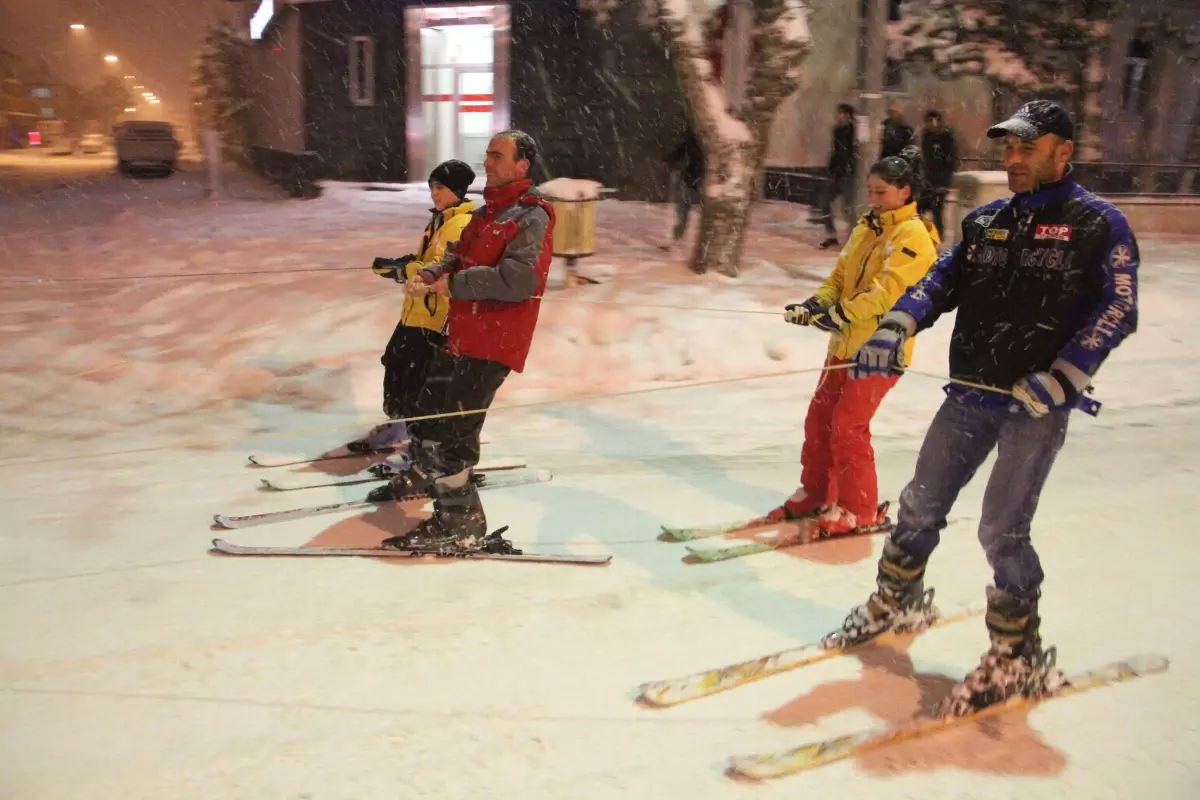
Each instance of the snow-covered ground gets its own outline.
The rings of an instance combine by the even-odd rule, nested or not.
[[[204,202],[196,174],[129,182],[104,169],[0,195],[0,519],[0,796],[7,798],[702,798],[836,796],[860,798],[1193,798],[1200,784],[1196,621],[1200,551],[1193,538],[1200,396],[1192,322],[1200,300],[1200,239],[1143,241],[1141,330],[1108,361],[1097,383],[1101,417],[1078,417],[1043,497],[1034,533],[1045,568],[1044,633],[1069,671],[1148,651],[1172,658],[1171,671],[764,785],[740,785],[721,774],[726,757],[797,744],[903,718],[940,697],[986,647],[979,619],[664,711],[633,704],[637,685],[818,639],[871,590],[880,540],[856,539],[708,565],[684,564],[682,546],[656,541],[660,524],[733,520],[769,509],[796,486],[803,414],[825,346],[823,335],[783,323],[781,305],[804,298],[832,264],[803,208],[766,204],[758,213],[743,278],[696,277],[660,250],[668,208],[606,199],[599,208],[601,252],[580,266],[611,277],[603,284],[548,291],[527,373],[510,378],[486,424],[485,458],[515,456],[556,472],[553,483],[484,494],[489,519],[529,550],[614,554],[608,568],[351,559],[235,559],[206,552],[214,534],[244,544],[368,545],[413,523],[418,507],[308,520],[218,534],[209,529],[212,513],[247,513],[361,497],[363,486],[266,495],[254,487],[265,472],[245,467],[248,453],[322,452],[380,420],[378,355],[400,310],[399,288],[369,272],[370,257],[411,251],[428,214],[423,190],[375,191],[335,184],[317,201],[286,201],[253,181],[231,178],[229,200]],[[874,425],[883,493],[893,499],[909,476],[921,436],[942,396],[938,379],[911,374],[889,395]],[[983,480],[965,490],[928,575],[945,605],[981,600],[989,572],[974,534]],[[918,340],[915,370],[944,375],[951,319]],[[331,461],[322,468],[343,474],[363,464]]]

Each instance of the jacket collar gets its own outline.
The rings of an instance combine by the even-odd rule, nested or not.
[[[435,207],[428,210],[435,216],[441,214],[446,219],[462,214],[467,214],[472,213],[475,209],[475,203],[471,200],[462,200],[459,204],[449,207],[444,210],[439,212]]]
[[[894,227],[917,216],[917,203],[913,201],[898,209],[878,214],[872,211],[865,215],[862,219],[877,235],[882,235],[883,231]]]
[[[917,216],[917,203],[913,201],[898,209],[882,213],[878,215],[881,223],[884,228],[888,228],[893,227]]]
[[[1016,213],[1031,212],[1044,206],[1063,202],[1071,195],[1077,185],[1073,177],[1073,168],[1069,164],[1063,178],[1057,181],[1039,184],[1034,191],[1014,194],[1008,203]]]
[[[532,180],[524,179],[497,187],[485,187],[483,195],[486,204],[493,207],[513,205],[523,194],[529,191],[532,186]]]

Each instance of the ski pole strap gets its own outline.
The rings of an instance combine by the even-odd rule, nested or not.
[[[1097,417],[1102,406],[1101,402],[1081,392],[1076,398],[1074,402],[1073,407],[1093,417]]]

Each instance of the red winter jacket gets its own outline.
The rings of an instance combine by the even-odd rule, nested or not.
[[[527,179],[484,191],[485,206],[475,211],[456,245],[451,245],[443,261],[422,271],[427,283],[449,274],[450,307],[446,350],[452,354],[499,362],[517,372],[523,371],[540,311],[540,297],[545,289],[553,250],[552,241],[555,218],[553,208]]]

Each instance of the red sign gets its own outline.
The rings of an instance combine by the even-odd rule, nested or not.
[[[1064,224],[1038,224],[1035,230],[1034,239],[1053,239],[1063,241],[1070,241],[1072,227]]]

